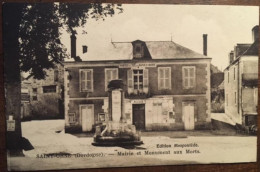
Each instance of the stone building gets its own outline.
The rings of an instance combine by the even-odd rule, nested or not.
[[[22,97],[27,97],[25,102],[22,100],[22,118],[38,119],[63,118],[64,114],[63,99],[63,88],[64,78],[63,67],[61,64],[57,64],[53,69],[46,70],[46,79],[38,80],[31,77],[28,79],[22,79]]]
[[[235,122],[240,125],[250,127],[248,126],[256,125],[257,121],[258,90],[258,41],[259,43],[258,33],[259,27],[255,26],[252,30],[253,39],[253,43],[249,44],[237,44],[234,48],[229,55],[229,60],[230,64],[224,71],[224,76],[225,98],[225,113]]]
[[[119,79],[123,80],[125,87],[125,107],[123,110],[128,124],[134,124],[138,130],[184,130],[205,129],[211,127],[210,102],[210,66],[211,58],[206,56],[206,52],[207,38],[204,34],[204,55],[195,52],[172,41],[146,41],[138,40],[131,42],[111,42],[109,51],[91,52],[90,47],[88,52],[84,54],[87,59],[97,59],[79,62],[64,62],[64,66],[65,70],[64,74],[65,108],[65,125],[66,132],[79,132],[92,131],[96,125],[105,120],[109,114],[107,86],[110,80]]]

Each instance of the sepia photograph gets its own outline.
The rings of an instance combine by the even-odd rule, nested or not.
[[[11,171],[55,170],[97,168],[195,164],[245,163],[257,161],[258,69],[259,25],[259,6],[202,5],[142,4],[83,3],[3,3],[3,37],[6,134],[7,168]]]

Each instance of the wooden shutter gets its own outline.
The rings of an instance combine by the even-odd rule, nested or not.
[[[84,91],[86,88],[85,75],[85,71],[80,71],[80,83],[81,81],[80,86],[80,91]]]
[[[158,79],[158,87],[159,91],[161,89],[163,89],[164,85],[164,81],[163,76],[164,78],[164,72],[162,68],[159,68],[158,76],[159,74]]]
[[[148,80],[149,76],[148,69],[144,69],[143,82],[143,89],[144,93],[148,94],[146,93],[148,93],[149,82],[149,78]]]
[[[170,85],[171,80],[170,77],[171,79],[170,75],[171,77],[170,72],[170,68],[165,68],[165,77],[164,75],[165,79],[165,88],[167,89],[171,89],[171,83]]]
[[[90,71],[87,71],[86,79],[87,81],[87,89],[88,91],[92,91],[92,82],[93,80],[92,75],[92,71],[88,70]]]
[[[127,72],[128,86],[128,94],[134,93],[133,92],[133,74],[131,69],[130,68]]]
[[[195,67],[191,67],[189,71],[189,77],[190,81],[189,85],[190,87],[194,87],[195,85]]]
[[[188,75],[188,68],[184,67],[183,68],[183,86],[184,88],[188,88],[189,84],[187,83],[189,82],[188,79],[189,78]]]

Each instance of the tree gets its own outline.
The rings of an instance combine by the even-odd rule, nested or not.
[[[7,148],[10,152],[12,154],[20,155],[22,152],[21,137],[22,139],[20,114],[21,88],[20,72],[22,71],[27,72],[36,79],[44,79],[46,74],[45,70],[53,67],[55,63],[61,62],[65,58],[69,58],[67,57],[64,45],[60,42],[61,32],[61,28],[65,28],[67,32],[73,35],[77,34],[75,28],[84,26],[89,18],[100,19],[104,20],[108,16],[113,16],[116,12],[121,13],[123,10],[120,4],[104,4],[94,3],[88,4],[66,3],[34,3],[30,4],[20,3],[5,3],[3,7],[3,18],[4,62],[4,71],[6,103],[6,108],[5,112],[7,120],[10,114],[12,115],[15,121],[15,131],[7,131]]]

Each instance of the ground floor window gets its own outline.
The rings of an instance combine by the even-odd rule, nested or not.
[[[75,113],[69,113],[68,116],[69,116],[68,120],[70,125],[71,125],[75,124],[76,120],[76,118]]]
[[[56,91],[56,85],[53,85],[49,86],[43,86],[43,93],[55,93]]]

